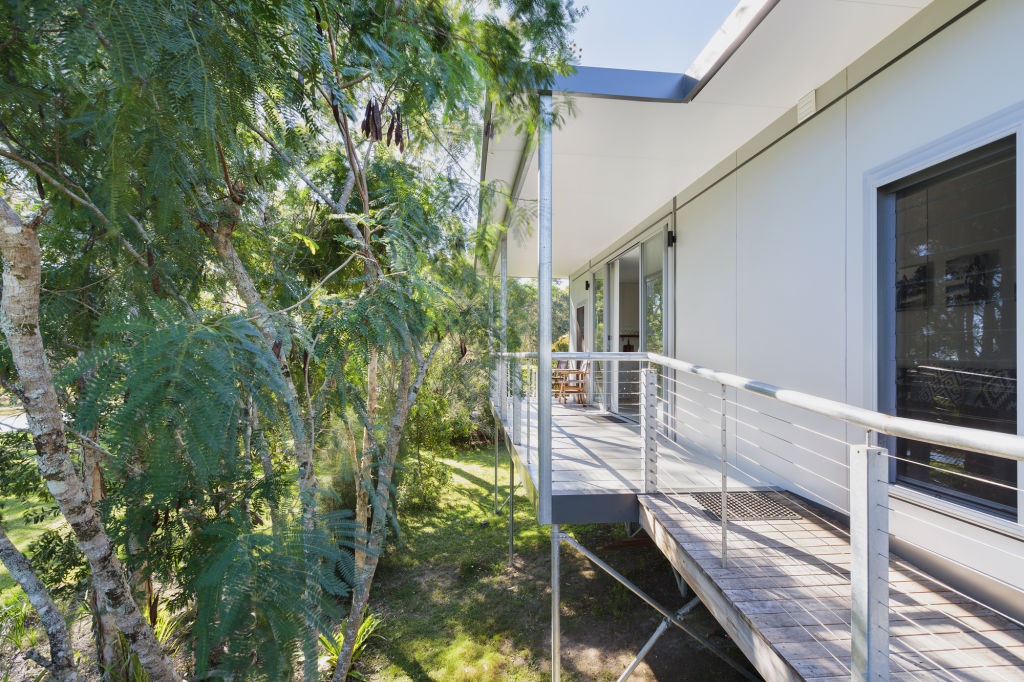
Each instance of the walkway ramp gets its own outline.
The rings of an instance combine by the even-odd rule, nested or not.
[[[844,522],[788,493],[760,492],[736,495],[737,508],[730,499],[726,516],[736,519],[728,524],[727,563],[722,565],[722,531],[715,497],[696,494],[638,495],[641,525],[762,675],[768,680],[851,680],[850,537]],[[892,680],[1024,680],[1024,629],[1011,620],[946,587],[898,559],[890,560],[890,667]]]

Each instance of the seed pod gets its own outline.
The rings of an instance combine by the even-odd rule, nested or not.
[[[382,138],[382,127],[380,107],[377,102],[374,102],[373,107],[374,135],[374,139],[379,142]]]
[[[366,137],[371,137],[372,135],[373,107],[372,100],[367,103],[361,128]]]
[[[389,125],[387,135],[387,144],[389,147],[392,143],[395,129],[396,125],[396,119],[395,115],[392,115]]]
[[[404,131],[400,109],[396,114],[396,119],[395,142],[398,146],[400,150],[404,152]]]

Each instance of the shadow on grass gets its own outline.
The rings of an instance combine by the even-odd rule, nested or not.
[[[400,519],[404,530],[404,548],[383,558],[373,605],[386,617],[386,643],[367,653],[378,670],[373,679],[451,680],[549,680],[550,542],[547,528],[536,525],[534,510],[523,496],[516,496],[516,563],[513,569],[507,567],[508,518],[493,514],[493,482],[484,478],[493,466],[493,450],[477,450],[448,461],[454,480],[438,510]],[[657,626],[660,616],[611,578],[568,547],[562,549],[563,671],[567,680],[616,678]],[[654,679],[729,680],[740,678],[729,667],[675,628],[662,638],[646,660]],[[675,609],[683,605],[667,562],[653,546],[601,552],[603,558],[667,607]],[[586,546],[594,549],[625,535],[621,525],[572,526],[571,532]],[[705,635],[718,624],[699,609],[687,618]],[[499,472],[499,491],[508,484],[507,470]]]

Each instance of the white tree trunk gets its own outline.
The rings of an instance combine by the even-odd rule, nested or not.
[[[94,586],[99,590],[118,627],[153,680],[178,682],[181,678],[162,649],[153,630],[134,601],[119,558],[70,458],[60,409],[39,326],[41,258],[38,236],[34,225],[26,225],[4,200],[0,200],[0,252],[3,262],[3,285],[0,325],[9,345],[23,391],[23,401],[36,448],[38,467],[47,487],[76,536],[78,545],[88,561]]]
[[[373,511],[368,543],[362,570],[356,573],[356,584],[353,589],[351,610],[343,632],[343,643],[332,678],[332,682],[343,682],[347,679],[352,663],[358,631],[362,623],[364,611],[368,603],[373,579],[386,536],[387,526],[387,509],[390,501],[391,481],[403,431],[411,408],[415,401],[439,345],[436,341],[426,358],[420,358],[415,377],[412,376],[412,359],[408,355],[402,359],[399,383],[397,388],[396,405],[389,424],[387,440],[379,461],[378,480],[373,502]]]
[[[38,578],[32,568],[29,561],[11,542],[1,526],[0,529],[0,560],[14,579],[20,586],[38,615],[49,640],[50,660],[46,661],[37,656],[28,656],[48,669],[53,680],[60,682],[77,682],[81,679],[74,662],[74,653],[70,636],[63,615],[56,606],[45,587]]]

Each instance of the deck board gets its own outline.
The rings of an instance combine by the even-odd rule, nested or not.
[[[755,665],[768,679],[849,680],[851,641],[850,619],[849,536],[844,524],[788,493],[771,493],[776,500],[800,514],[798,521],[734,521],[729,524],[728,566],[721,567],[721,524],[689,494],[639,495],[642,525]],[[1024,679],[1024,627],[926,577],[896,558],[890,564],[890,664],[892,679],[1005,680]]]
[[[587,495],[606,494],[635,495],[640,491],[643,460],[639,425],[629,421],[609,421],[610,413],[596,408],[555,402],[552,406],[552,490],[555,495]],[[686,450],[663,437],[659,442],[659,481],[675,490],[684,491],[718,490],[721,484],[720,460]],[[528,475],[534,490],[540,485],[537,467],[536,405],[531,406],[528,420],[525,401],[521,418],[520,442],[511,445],[523,473]],[[730,488],[737,490],[754,488],[753,482],[733,475],[729,480]],[[513,432],[510,413],[503,422],[503,428],[510,438]]]

